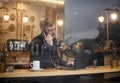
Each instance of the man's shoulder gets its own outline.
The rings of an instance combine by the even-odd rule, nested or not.
[[[41,36],[42,35],[38,35],[32,39],[31,43],[37,42],[41,42],[43,40]]]

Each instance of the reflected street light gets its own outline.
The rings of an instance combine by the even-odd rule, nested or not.
[[[103,22],[104,21],[104,17],[103,16],[99,16],[98,18],[99,22]]]
[[[106,9],[102,12],[104,12],[106,17],[106,22],[107,34],[107,40],[109,40],[109,24],[108,26],[109,22],[109,11],[113,11],[115,9]],[[117,15],[116,13],[112,13],[111,15],[111,19],[114,20],[116,20],[118,16]],[[98,18],[99,22],[104,22],[104,18],[101,14]]]
[[[117,15],[116,13],[112,13],[111,16],[112,20],[116,20],[118,16]]]

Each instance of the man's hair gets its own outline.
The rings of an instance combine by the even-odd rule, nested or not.
[[[42,20],[41,20],[40,24],[40,28],[43,29],[47,26],[51,26],[50,27],[54,26],[55,23],[53,19],[51,18],[47,18],[49,17],[46,18]]]

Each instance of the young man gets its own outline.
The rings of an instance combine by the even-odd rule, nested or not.
[[[55,24],[53,20],[49,18],[45,18],[45,19],[41,21],[40,26],[40,27],[42,31],[40,34],[33,39],[32,40],[30,44],[30,62],[32,62],[34,60],[39,60],[40,62],[40,67],[43,68],[50,68],[63,66],[71,64],[71,62],[68,62],[68,63],[61,60],[58,55],[57,50],[57,44],[56,33]]]
[[[66,62],[61,60],[58,55],[57,48],[57,44],[56,33],[55,24],[53,20],[48,18],[46,18],[40,22],[40,26],[41,30],[42,30],[40,34],[34,38],[32,40],[30,44],[30,62],[32,62],[34,60],[39,60],[40,62],[40,67],[43,68],[55,68],[53,67],[61,68],[67,65],[68,67],[70,64],[70,68],[72,64],[73,66],[73,62]],[[56,83],[54,82],[61,83],[68,83],[68,79],[70,82],[71,77],[72,79],[74,78],[70,76],[68,77],[58,77],[58,78],[53,76],[51,77],[46,77],[45,80],[41,80],[45,82],[41,82],[44,83]],[[38,79],[39,81],[39,78]]]

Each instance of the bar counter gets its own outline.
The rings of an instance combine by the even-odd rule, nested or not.
[[[112,51],[109,49],[101,49],[97,50],[94,50],[95,53],[110,53]],[[119,53],[120,53],[120,48],[116,48],[116,52]]]
[[[0,73],[0,78],[9,78],[24,77],[38,77],[53,76],[60,76],[75,75],[84,75],[93,74],[108,73],[113,73],[120,72],[120,66],[117,68],[112,68],[109,66],[100,66],[96,68],[88,68],[82,69],[72,70],[68,70],[54,69],[56,68],[50,69],[44,69],[39,71],[35,71],[27,69],[16,69],[12,72],[10,72]]]

